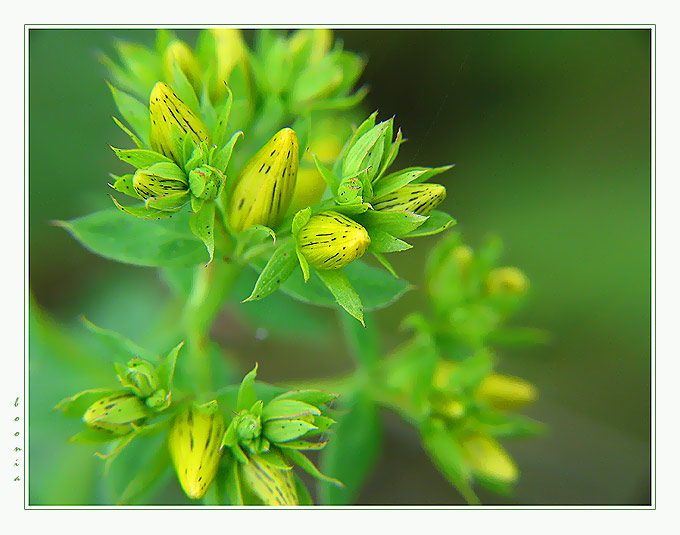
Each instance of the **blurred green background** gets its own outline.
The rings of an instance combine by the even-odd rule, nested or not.
[[[480,493],[485,504],[650,504],[651,250],[650,31],[637,29],[433,30],[343,30],[336,31],[348,49],[364,54],[369,61],[362,80],[371,86],[364,111],[379,109],[382,120],[394,115],[409,142],[403,145],[394,168],[455,163],[455,169],[436,178],[447,186],[449,196],[441,207],[458,219],[458,229],[473,248],[492,232],[502,237],[506,247],[505,263],[523,268],[532,281],[532,299],[515,323],[549,330],[551,343],[530,350],[501,352],[501,371],[528,378],[540,388],[541,399],[525,412],[550,426],[545,438],[506,443],[523,472],[513,498]],[[122,174],[124,168],[107,145],[122,146],[128,141],[110,118],[116,111],[95,53],[110,50],[114,36],[152,44],[154,35],[151,30],[32,30],[29,35],[29,204],[30,288],[37,303],[62,327],[79,337],[79,314],[144,344],[151,320],[168,302],[168,292],[154,270],[115,264],[89,253],[49,220],[70,219],[110,206],[107,172]],[[85,386],[68,374],[68,366],[44,357],[54,352],[46,324],[32,316],[30,335],[30,504],[81,503],[103,495],[96,483],[100,464],[85,447],[65,444],[74,424],[50,411],[55,402]],[[244,370],[258,359],[262,381],[310,378],[352,369],[334,314],[323,309],[310,335],[300,340],[230,304],[219,318],[213,334],[224,348],[239,353]],[[461,498],[432,467],[411,430],[386,411],[383,457],[358,501],[363,504],[460,504]],[[402,316],[425,303],[417,290],[376,315],[388,350],[405,339],[396,329]],[[394,267],[409,281],[422,285],[424,254],[438,238],[423,238],[413,250],[393,256]],[[193,45],[197,32],[179,29],[180,35]],[[175,501],[172,483],[164,495],[167,503]],[[62,353],[68,358],[69,340],[60,340]]]

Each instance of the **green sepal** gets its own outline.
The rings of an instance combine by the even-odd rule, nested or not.
[[[303,420],[271,420],[264,423],[262,433],[267,439],[274,443],[279,443],[297,439],[303,436],[310,431],[318,429],[315,425]]]
[[[85,390],[64,399],[55,405],[54,410],[61,410],[66,416],[79,418],[82,417],[86,409],[99,399],[104,397],[121,391],[118,387],[117,389],[105,388],[100,388],[98,389],[91,389]]]
[[[313,158],[316,166],[318,170],[322,177],[330,188],[334,196],[338,195],[337,194],[340,183],[340,180],[333,171],[329,170],[318,158],[315,154],[311,153]]]
[[[172,160],[157,152],[145,149],[120,149],[110,146],[120,160],[130,164],[136,168],[146,168],[157,163],[165,162],[166,163],[174,163]]]
[[[426,221],[428,217],[405,211],[380,212],[372,210],[358,217],[356,221],[368,229],[380,229],[396,237],[402,237],[412,232]]]
[[[426,221],[416,229],[405,235],[407,237],[421,237],[436,234],[442,232],[457,223],[453,217],[442,211],[436,211],[429,212],[427,221]]]
[[[424,169],[426,171],[417,177],[413,182],[418,183],[424,182],[435,176],[455,167],[455,164],[448,165],[432,168],[412,167],[401,171],[407,171],[420,169]]]
[[[287,399],[273,400],[263,408],[262,417],[262,421],[265,422],[272,420],[289,419],[294,419],[306,416],[316,416],[321,415],[321,411],[316,407],[301,401]]]
[[[246,410],[253,406],[257,400],[254,387],[254,382],[257,374],[258,364],[256,363],[254,367],[243,379],[239,388],[237,402],[236,411],[239,412],[243,410]]]
[[[323,449],[329,441],[317,442],[310,442],[303,440],[293,440],[277,445],[281,448],[285,448],[299,450],[305,450],[314,451]]]
[[[100,430],[89,428],[87,428],[68,438],[69,442],[77,444],[99,444],[118,440],[121,436],[112,435]]]
[[[305,471],[317,479],[331,483],[343,489],[344,485],[339,481],[333,478],[323,475],[307,457],[295,449],[285,449],[282,450],[285,457]]]
[[[225,486],[230,505],[243,506],[244,504],[243,494],[238,469],[238,461],[232,460],[229,464],[228,473]]]
[[[388,175],[379,179],[375,186],[374,195],[376,199],[416,180],[431,169],[425,168],[408,168]]]
[[[107,82],[112,94],[117,107],[125,120],[136,133],[145,146],[149,146],[151,124],[149,111],[145,105],[135,98],[130,95],[119,90]]]
[[[230,161],[234,146],[239,137],[243,136],[243,131],[238,131],[232,135],[229,141],[221,148],[216,150],[213,154],[210,160],[210,164],[212,165],[224,174]]]
[[[148,210],[155,210],[175,212],[183,207],[186,203],[190,201],[190,196],[189,192],[183,191],[178,192],[156,197],[150,197],[145,200],[145,208]]]
[[[224,138],[226,134],[229,117],[233,100],[233,93],[227,85],[226,90],[227,94],[226,99],[218,115],[216,124],[213,133],[213,142],[218,148],[222,148],[224,144]]]
[[[190,222],[190,227],[193,234],[201,240],[205,245],[209,255],[209,263],[213,260],[214,252],[214,230],[215,206],[215,202],[207,202],[202,205],[199,211],[191,215]]]
[[[180,350],[184,346],[184,341],[182,341],[174,347],[162,361],[157,368],[156,371],[160,386],[169,392],[172,390],[173,380],[177,358]]]
[[[381,253],[382,252],[397,252],[410,249],[413,246],[395,237],[381,229],[373,229],[369,228],[368,231],[371,241],[368,251]]]
[[[272,399],[272,401],[287,400],[295,400],[319,407],[320,406],[329,403],[337,398],[338,395],[320,390],[310,389],[306,389],[304,390],[295,390],[286,392],[279,395]]]
[[[398,280],[399,277],[394,268],[388,260],[380,253],[375,251],[371,251],[374,256],[387,271],[391,274]]]
[[[333,270],[316,270],[316,272],[335,298],[337,303],[351,315],[364,324],[363,317],[363,307],[360,298],[352,286],[343,269],[342,268]]]
[[[195,145],[194,145],[188,157],[189,158],[185,158],[184,170],[190,178],[191,171],[203,164],[205,164],[207,160],[206,147],[205,143],[200,143]],[[185,139],[185,144],[187,143],[187,139],[191,141],[191,136],[187,136]]]
[[[352,145],[343,161],[342,170],[343,176],[353,175],[359,172],[359,170],[369,168],[366,172],[364,183],[364,188],[367,189],[366,184],[371,182],[379,174],[384,148],[384,135],[387,130],[391,128],[393,119],[380,123],[364,134]]]
[[[309,432],[306,437],[314,436],[325,433],[331,426],[338,422],[334,419],[327,416],[319,415],[320,416],[315,416],[312,423],[317,427],[317,429]]]
[[[310,271],[309,264],[306,258],[302,252],[300,247],[296,244],[296,253],[303,275],[305,283],[309,281],[310,275]]]
[[[291,227],[292,229],[292,235],[296,238],[299,232],[309,221],[312,215],[311,207],[307,207],[300,210],[294,215]]]
[[[117,125],[128,135],[139,149],[143,149],[144,145],[139,138],[118,119],[114,116],[111,117]]]
[[[111,198],[118,209],[126,213],[141,219],[155,220],[171,218],[176,212],[176,210],[168,211],[153,209],[149,209],[145,206],[136,206],[130,207],[121,205],[112,195]]]
[[[260,274],[251,293],[251,295],[242,302],[246,302],[261,299],[269,295],[280,287],[288,278],[293,272],[296,266],[296,257],[293,253],[295,246],[295,241],[290,241],[276,249]]]
[[[394,161],[398,153],[400,145],[406,140],[402,140],[402,133],[399,128],[395,139],[392,143],[386,156],[381,166],[378,176],[381,177]],[[386,142],[391,142],[391,132],[389,138],[389,140],[386,135]]]
[[[200,211],[206,201],[207,200],[196,197],[192,195],[191,198],[191,211],[196,212]]]
[[[462,451],[458,442],[451,432],[442,421],[437,419],[426,422],[421,431],[423,446],[437,468],[456,489],[461,493],[468,503],[478,505],[480,502],[470,484],[472,476],[464,460]]]
[[[177,63],[176,61],[173,66],[173,81],[172,88],[180,99],[199,117],[201,117],[201,111],[199,101],[193,86]]]
[[[132,184],[133,174],[127,174],[122,176],[118,176],[112,174],[108,175],[113,179],[114,179],[114,183],[108,185],[115,190],[125,194],[134,198],[141,199],[135,190]]]
[[[373,209],[372,205],[368,203],[355,203],[357,204],[336,205],[332,207],[333,210],[341,214],[346,215],[357,215],[365,213],[368,211]]]

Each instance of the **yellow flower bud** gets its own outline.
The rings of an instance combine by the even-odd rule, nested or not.
[[[526,292],[529,286],[529,282],[525,275],[518,269],[514,267],[503,267],[492,270],[488,275],[486,281],[486,287],[488,294],[493,296],[498,295],[520,295]]]
[[[142,199],[157,197],[188,190],[189,184],[187,177],[181,169],[173,163],[167,162],[160,162],[143,169],[138,169],[135,173],[132,179],[132,184],[135,191]]]
[[[210,132],[202,121],[176,94],[168,85],[162,82],[157,82],[151,92],[150,101],[151,128],[150,143],[153,150],[173,159],[178,165],[183,166],[183,140],[189,134],[197,145],[201,141],[210,142]]]
[[[168,80],[173,80],[174,76],[174,66],[175,62],[198,93],[199,93],[201,88],[201,69],[197,59],[192,50],[183,40],[175,39],[168,44],[163,56],[163,66],[165,75]]]
[[[225,424],[223,416],[215,407],[213,411],[198,407],[189,407],[176,417],[169,432],[169,448],[174,467],[181,485],[188,497],[192,499],[199,499],[203,497],[216,474],[220,460],[222,439],[225,431]]]
[[[365,228],[354,221],[343,215],[332,211],[325,211],[312,216],[307,223],[299,232],[297,240],[302,253],[310,264],[316,268],[324,270],[337,269],[345,266],[359,258],[366,252],[371,240]]]
[[[143,400],[133,394],[125,392],[107,396],[93,403],[86,411],[83,417],[84,422],[90,427],[107,433],[114,436],[123,436],[133,431],[135,425],[140,425],[150,413]]]
[[[247,52],[246,46],[241,33],[240,29],[226,29],[222,28],[209,30],[214,40],[216,59],[216,72],[217,80],[212,88],[211,95],[214,101],[220,101],[224,96],[226,92],[226,88],[225,83],[229,81],[231,73],[239,62],[244,62]]]
[[[257,498],[265,505],[298,505],[298,499],[292,470],[285,470],[268,464],[259,455],[250,455],[247,463],[239,465],[242,481]]]
[[[472,470],[477,475],[509,483],[516,481],[519,475],[518,470],[513,460],[502,446],[494,439],[490,437],[478,434],[474,434],[464,438],[461,442],[461,446],[465,460]]]
[[[296,181],[299,159],[298,139],[295,131],[289,128],[284,128],[277,133],[246,163],[237,176],[230,198],[228,215],[231,229],[238,232],[256,225],[263,225],[273,228],[280,222],[287,210],[291,200]]]
[[[380,211],[408,211],[416,213],[420,215],[426,215],[445,199],[446,195],[446,188],[442,185],[426,183],[420,184],[408,184],[398,189],[373,200],[372,204],[375,210]]]
[[[499,374],[490,374],[483,379],[478,388],[476,393],[478,397],[486,401],[495,408],[503,410],[514,409],[535,401],[538,396],[536,388],[530,383],[522,379],[511,376]]]

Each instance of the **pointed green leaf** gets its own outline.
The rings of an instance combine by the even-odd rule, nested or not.
[[[195,236],[199,238],[204,243],[209,255],[209,259],[208,263],[212,261],[214,253],[214,230],[215,206],[215,202],[208,202],[203,205],[199,211],[193,214],[190,220],[190,227]]]
[[[243,379],[239,388],[236,410],[237,412],[248,409],[257,401],[254,387],[255,377],[256,379],[258,365],[256,363],[254,368]]]
[[[363,306],[360,298],[352,286],[343,269],[332,270],[317,270],[316,272],[335,298],[338,304],[348,312],[352,316],[359,320],[363,325]]]
[[[119,177],[115,175],[110,174],[110,177],[114,180],[114,184],[108,184],[114,189],[129,196],[139,199],[140,198],[134,189],[132,182],[133,174],[127,174]]]
[[[456,224],[456,220],[448,214],[444,212],[435,210],[428,215],[428,219],[416,229],[405,235],[407,237],[419,237],[431,235],[439,233]]]
[[[341,488],[344,488],[343,483],[333,478],[326,476],[320,472],[308,458],[297,450],[293,449],[283,449],[284,456],[305,471],[317,479],[329,482]]]
[[[154,164],[162,162],[169,163],[173,163],[173,161],[161,154],[157,152],[145,149],[120,149],[113,147],[111,147],[119,159],[137,168],[146,168]]]
[[[148,207],[146,205],[129,207],[121,205],[112,195],[111,198],[118,209],[125,213],[140,219],[151,220],[155,220],[168,219],[176,213],[176,210],[161,210]],[[62,223],[61,226],[65,226]]]
[[[143,149],[144,145],[138,137],[129,129],[118,119],[114,115],[112,118],[117,125],[128,135],[139,149]]]
[[[294,241],[289,242],[277,248],[272,255],[261,273],[250,296],[242,302],[246,302],[261,299],[267,296],[279,288],[281,284],[287,280],[294,270],[297,264],[296,257],[293,253],[295,246]]]
[[[382,264],[389,273],[393,275],[395,279],[399,278],[394,268],[391,264],[381,253],[374,251],[371,252],[377,260]]]
[[[393,236],[387,232],[379,228],[369,228],[368,231],[371,241],[368,251],[381,253],[382,252],[397,252],[410,249],[413,246]]]
[[[108,84],[113,96],[115,102],[121,114],[130,127],[135,131],[137,135],[144,145],[148,147],[149,143],[151,124],[149,111],[145,105],[135,98],[130,95],[119,90],[112,85]]]

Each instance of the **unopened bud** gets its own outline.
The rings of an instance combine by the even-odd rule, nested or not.
[[[492,270],[488,275],[486,281],[486,287],[488,294],[493,296],[500,295],[519,295],[523,294],[528,290],[529,282],[526,276],[518,269],[514,267],[500,267]]]
[[[210,142],[210,132],[203,122],[177,95],[168,85],[162,82],[157,82],[152,90],[150,98],[151,134],[150,139],[151,149],[173,159],[178,165],[183,165],[183,144],[185,136],[190,135],[196,145],[202,141]]]
[[[83,417],[84,422],[90,427],[104,432],[114,436],[123,436],[133,431],[135,425],[140,425],[150,413],[144,402],[134,394],[124,392],[104,397],[91,405],[86,411]]]
[[[463,456],[473,472],[480,476],[510,483],[514,482],[518,476],[518,470],[512,459],[503,447],[494,438],[478,434],[465,437],[461,442],[461,447],[463,451]]]
[[[224,181],[224,176],[218,170],[213,167],[205,166],[200,166],[189,173],[189,183],[192,194],[196,197],[202,199],[211,200],[216,198]]]
[[[373,200],[372,204],[375,210],[380,211],[407,211],[422,215],[427,215],[446,198],[446,188],[438,184],[423,183],[421,184],[409,184]]]
[[[260,455],[250,455],[247,463],[239,464],[241,479],[251,492],[265,505],[273,506],[278,505],[298,505],[298,499],[292,470],[287,470],[270,465]]]
[[[158,197],[189,190],[189,183],[185,174],[178,166],[170,162],[159,162],[147,168],[137,170],[133,176],[132,183],[135,192],[143,199]]]
[[[273,228],[281,221],[289,206],[295,185],[299,162],[298,151],[298,139],[295,131],[289,128],[284,128],[277,133],[244,165],[236,179],[234,188],[231,194],[229,206],[229,222],[233,231],[238,232],[256,225],[263,225]]]
[[[149,362],[140,358],[136,358],[128,362],[125,372],[118,376],[119,381],[136,395],[143,398],[149,397],[157,390],[159,383],[155,371],[155,367]]]
[[[201,88],[201,70],[198,61],[191,48],[183,41],[175,39],[168,44],[163,56],[163,66],[165,71],[165,75],[168,80],[173,80],[174,74],[174,65],[177,65],[198,93]]]
[[[483,379],[476,392],[478,397],[488,402],[492,407],[503,410],[507,410],[514,409],[535,401],[538,396],[536,388],[530,383],[520,378],[501,374],[490,374]]]
[[[203,497],[216,474],[220,460],[222,440],[225,429],[224,419],[214,403],[207,408],[192,406],[180,413],[175,419],[169,433],[169,448],[174,467],[181,485],[188,497],[192,499],[199,499]]]
[[[318,269],[337,269],[345,266],[359,258],[366,252],[371,240],[365,228],[354,221],[343,215],[332,211],[325,211],[312,216],[304,227],[300,230],[297,238],[300,250],[310,264]]]

